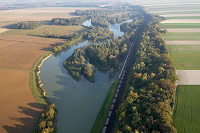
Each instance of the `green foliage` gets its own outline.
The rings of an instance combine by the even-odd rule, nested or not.
[[[64,49],[65,48],[66,48],[79,41],[82,40],[82,36],[84,35],[81,34],[74,34],[66,37],[70,37],[70,41],[66,41],[66,42],[58,46],[53,47],[53,52],[56,53]]]
[[[115,72],[117,71],[119,67],[119,63],[122,62],[122,61],[125,56],[127,51],[127,47],[128,47],[126,43],[129,40],[123,37],[110,41],[106,41],[106,43],[96,45],[92,44],[89,45],[81,48],[76,49],[73,54],[73,55],[68,58],[64,63],[65,68],[66,68],[71,75],[78,81],[80,81],[82,73],[90,82],[94,82],[94,72],[95,72],[92,66],[94,65],[95,66],[102,71],[107,71],[111,69],[112,69],[112,76],[113,78],[114,74],[113,72]]]
[[[174,125],[180,133],[186,132],[187,133],[196,133],[200,132],[199,124],[200,120],[199,112],[200,108],[199,98],[200,92],[200,86],[195,85],[192,85],[188,86],[178,86],[177,91],[177,97],[176,106],[174,112]]]
[[[123,99],[118,111],[117,125],[114,132],[128,133],[137,132],[151,132],[174,133],[178,131],[172,126],[172,112],[174,105],[174,96],[176,88],[175,81],[176,83],[176,78],[175,69],[171,62],[167,47],[164,42],[159,36],[159,31],[157,23],[159,22],[159,18],[155,16],[151,16],[151,21],[149,22],[146,30],[141,37],[141,39],[134,61],[131,72],[129,76],[128,82],[126,88],[126,92]]]
[[[109,24],[113,24],[120,23],[126,20],[131,19],[135,17],[140,16],[140,12],[141,8],[137,6],[132,6],[128,5],[118,6],[115,5],[107,8],[103,10],[95,9],[97,10],[76,10],[75,13],[76,15],[87,16],[89,18],[91,18],[91,21],[94,26],[109,27]]]
[[[15,29],[35,29],[41,26],[42,26],[42,22],[36,21],[23,21],[25,22],[20,22],[12,25],[12,28]]]
[[[98,26],[92,26],[88,29],[90,29],[89,31],[84,33],[84,39],[93,40],[94,42],[103,40],[112,38],[114,35],[113,36],[113,32],[110,31],[109,28],[105,28]]]
[[[72,76],[73,77],[78,81],[80,81],[81,77],[81,75],[84,75],[89,81],[94,82],[94,68],[91,66],[96,66],[99,70],[103,71],[107,71],[110,70],[110,78],[114,77],[115,73],[118,71],[120,63],[122,63],[122,62],[124,58],[127,53],[127,50],[131,43],[129,42],[134,39],[135,32],[143,20],[144,19],[140,20],[143,16],[138,12],[140,8],[135,7],[129,9],[128,6],[126,7],[122,7],[127,10],[125,11],[129,10],[129,15],[127,16],[126,12],[123,11],[112,7],[111,9],[104,11],[106,10],[94,10],[76,11],[77,15],[86,15],[92,17],[98,18],[99,21],[103,16],[105,18],[110,18],[109,13],[113,12],[113,10],[115,14],[116,12],[122,16],[122,18],[129,18],[134,14],[138,14],[136,15],[135,16],[135,20],[132,24],[127,24],[128,27],[134,27],[134,30],[129,33],[127,33],[123,36],[116,39],[113,39],[113,33],[108,30],[110,29],[104,27],[96,26],[89,27],[89,31],[84,33],[83,35],[85,39],[91,39],[94,41],[105,40],[105,43],[101,44],[95,45],[92,44],[79,49],[75,50],[72,56],[67,59],[64,63],[65,67]],[[124,30],[128,31],[128,28],[124,26]],[[107,38],[112,38],[112,40],[108,40],[106,41]],[[123,22],[124,19],[119,20]],[[116,17],[116,14],[112,16]],[[107,19],[104,20],[106,20],[108,23]],[[132,10],[135,9],[136,8],[136,10]]]
[[[38,126],[35,132],[36,133],[55,133],[56,131],[56,118],[55,120],[56,115],[56,111],[55,106],[54,104],[50,104],[48,108],[45,112],[42,113],[40,121]]]
[[[86,17],[82,16],[82,17],[73,18],[67,19],[69,18],[53,18],[51,22],[53,25],[62,25],[66,26],[73,25],[82,25],[85,20],[86,22]]]

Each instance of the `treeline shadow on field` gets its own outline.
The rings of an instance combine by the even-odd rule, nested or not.
[[[8,133],[24,133],[33,132],[34,129],[37,124],[39,119],[42,112],[46,107],[47,106],[37,103],[28,103],[26,107],[20,106],[18,108],[18,112],[26,115],[26,117],[21,117],[17,118],[13,117],[8,118],[15,122],[13,122],[13,126],[7,125],[3,125],[3,127],[7,132]],[[16,123],[21,123],[19,124],[14,124]],[[41,111],[38,111],[39,110]]]

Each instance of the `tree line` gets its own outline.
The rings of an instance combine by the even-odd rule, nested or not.
[[[82,25],[85,20],[86,22],[87,18],[88,17],[82,16],[81,17],[71,18],[53,18],[51,22],[53,25],[61,25],[65,26],[74,25]]]
[[[172,113],[174,105],[174,101],[176,86],[176,82],[177,78],[175,73],[175,69],[170,58],[169,52],[164,41],[160,36],[160,30],[158,26],[159,21],[163,19],[157,16],[149,15],[151,19],[148,24],[147,28],[141,37],[141,40],[139,44],[138,48],[127,83],[125,91],[124,96],[120,105],[117,112],[117,120],[116,125],[114,131],[116,133],[137,133],[141,132],[152,133],[175,133],[177,132],[175,128],[172,124],[173,120],[172,117]]]
[[[39,124],[36,129],[37,130],[33,132],[35,133],[55,133],[56,131],[56,117],[55,119],[56,115],[56,111],[55,106],[54,104],[50,104],[47,110],[43,113],[42,112],[41,118]]]
[[[42,22],[36,21],[22,21],[24,22],[19,22],[15,24],[12,25],[12,28],[15,29],[35,29],[41,26],[42,26]]]

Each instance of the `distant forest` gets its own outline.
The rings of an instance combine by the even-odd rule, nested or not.
[[[23,22],[19,22],[15,24],[12,25],[12,28],[15,29],[35,29],[41,26],[42,26],[42,22],[36,21],[25,21]]]

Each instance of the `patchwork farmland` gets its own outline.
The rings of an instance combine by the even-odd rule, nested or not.
[[[1,119],[0,124],[0,133],[14,132],[25,133],[33,131],[35,125],[38,121],[43,110],[44,110],[45,106],[39,103],[36,100],[31,92],[30,87],[30,73],[33,66],[36,61],[43,55],[51,50],[53,46],[57,45],[67,40],[50,38],[39,37],[46,33],[50,34],[52,33],[60,35],[66,35],[84,31],[86,29],[81,26],[68,26],[70,27],[48,25],[44,25],[38,29],[32,30],[6,29],[11,24],[16,23],[20,21],[50,21],[54,17],[63,17],[67,18],[74,17],[71,13],[78,9],[84,9],[82,8],[51,7],[47,8],[20,9],[0,11],[0,72],[1,85],[0,88],[1,93],[0,102],[1,109],[0,112]]]
[[[199,122],[200,122],[197,116],[199,116],[199,110],[200,104],[198,101],[200,100],[199,96],[200,90],[200,84],[199,80],[200,76],[199,69],[200,71],[200,29],[199,31],[200,25],[200,11],[199,9],[200,3],[185,3],[171,2],[171,4],[163,3],[156,6],[154,5],[150,5],[146,4],[146,10],[149,12],[166,17],[165,21],[161,22],[160,27],[169,31],[164,35],[162,36],[166,43],[169,49],[172,60],[177,70],[177,72],[180,81],[178,83],[177,91],[176,106],[174,112],[174,124],[177,129],[179,133],[189,133],[194,132],[192,133],[200,132]]]

